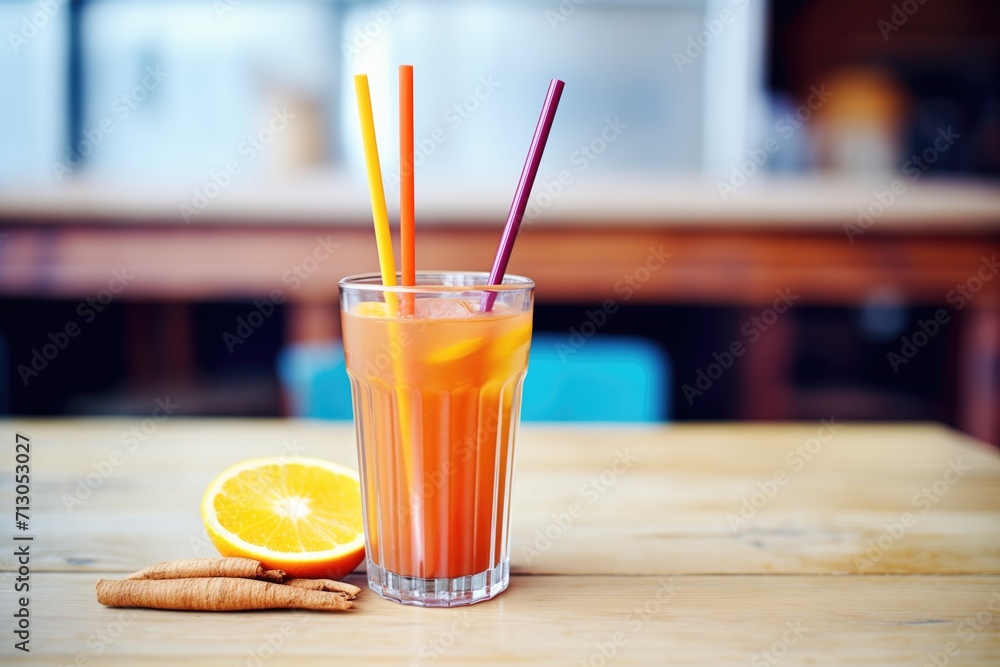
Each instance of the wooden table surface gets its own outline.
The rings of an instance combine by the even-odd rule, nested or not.
[[[731,665],[1000,665],[1000,457],[994,449],[937,425],[781,424],[679,425],[664,427],[562,425],[523,427],[519,443],[512,522],[512,579],[508,590],[492,602],[450,610],[402,607],[365,590],[350,613],[258,612],[221,614],[104,608],[96,602],[94,583],[166,559],[214,555],[198,516],[199,499],[208,482],[229,463],[260,455],[314,455],[356,466],[353,430],[349,426],[278,420],[23,420],[0,422],[5,452],[0,458],[4,510],[0,663],[59,665],[423,665]],[[30,654],[14,649],[17,569],[13,545],[30,543]],[[15,530],[13,473],[17,432],[31,438],[29,530]],[[364,587],[363,572],[347,579]]]

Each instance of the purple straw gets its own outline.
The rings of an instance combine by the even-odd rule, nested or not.
[[[488,285],[499,285],[503,280],[513,247],[531,192],[565,83],[557,79],[551,79],[529,150],[510,209],[488,280]],[[496,297],[496,292],[486,292],[483,297],[480,306],[482,312],[490,312]]]

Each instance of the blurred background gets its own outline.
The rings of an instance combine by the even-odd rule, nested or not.
[[[529,386],[534,418],[580,418],[558,406],[560,387],[604,386],[623,406],[597,418],[652,420],[804,419],[940,421],[1000,444],[1000,289],[995,256],[1000,243],[1000,6],[992,0],[473,0],[145,0],[0,0],[0,285],[0,412],[19,415],[146,414],[168,399],[175,414],[351,417],[338,346],[337,279],[377,267],[351,76],[369,73],[391,217],[398,188],[396,67],[403,62],[416,66],[418,268],[488,269],[549,78],[568,82],[510,269],[537,280],[536,342]]]

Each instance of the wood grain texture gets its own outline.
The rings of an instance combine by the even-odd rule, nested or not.
[[[989,447],[937,425],[745,424],[653,427],[532,425],[521,430],[515,483],[511,588],[495,601],[458,610],[414,610],[383,601],[368,590],[360,571],[347,580],[365,588],[353,611],[333,617],[295,612],[216,614],[107,609],[96,603],[94,584],[166,559],[215,555],[202,530],[197,501],[212,477],[232,462],[260,455],[312,455],[356,465],[353,427],[286,420],[147,420],[143,441],[131,435],[142,419],[0,421],[0,437],[10,444],[18,431],[32,440],[32,654],[14,652],[10,638],[0,645],[0,663],[164,665],[331,664],[329,660],[377,665],[486,664],[827,664],[922,665],[951,645],[949,664],[997,664],[1000,642],[1000,456]],[[0,592],[5,617],[14,607],[12,549],[0,558]],[[1,497],[13,499],[12,453],[0,461]]]
[[[351,611],[331,614],[292,611],[208,613],[103,608],[95,602],[93,577],[65,573],[44,575],[33,602],[35,614],[32,659],[47,665],[72,665],[79,657],[93,665],[181,665],[188,667],[254,664],[252,654],[266,665],[490,665],[646,665],[689,664],[721,665],[828,664],[921,666],[953,641],[960,650],[954,665],[995,665],[1000,651],[1000,612],[988,608],[1000,588],[998,577],[964,576],[878,577],[756,576],[594,577],[547,576],[515,577],[508,591],[490,603],[452,610],[414,609],[386,602],[365,589]],[[9,642],[0,645],[0,662],[13,655]],[[613,646],[616,654],[604,664],[598,658]],[[977,624],[978,613],[991,614],[991,623]],[[349,580],[364,586],[356,575]]]

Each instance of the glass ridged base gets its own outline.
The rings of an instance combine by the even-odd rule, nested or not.
[[[400,575],[384,570],[368,559],[366,563],[369,587],[383,598],[406,605],[429,607],[453,607],[467,605],[491,599],[507,588],[509,581],[509,558],[503,561],[493,569],[470,575],[453,578],[443,578],[427,579]]]

